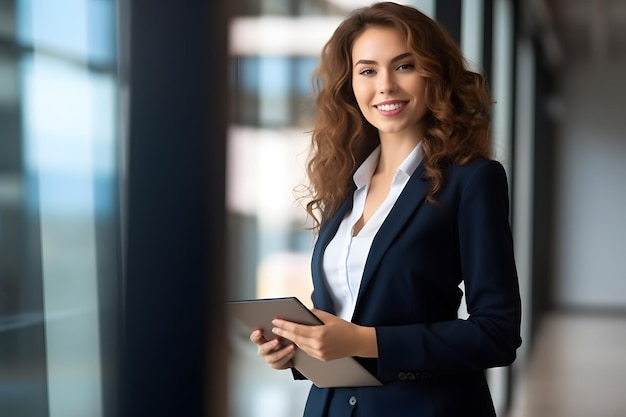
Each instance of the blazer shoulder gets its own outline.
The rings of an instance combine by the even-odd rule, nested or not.
[[[458,196],[467,195],[467,193],[478,195],[485,193],[506,194],[508,197],[508,182],[505,170],[502,164],[496,160],[485,158],[477,158],[463,165],[457,165],[449,167],[446,173],[444,190],[442,196],[446,194],[452,193]]]
[[[455,179],[463,183],[471,181],[477,176],[480,177],[484,176],[489,177],[504,178],[506,181],[506,173],[503,165],[499,161],[482,157],[480,157],[472,160],[466,164],[452,166],[448,171],[448,179]]]
[[[478,170],[500,170],[505,171],[502,163],[496,160],[483,157],[478,157],[473,159],[467,163],[462,165],[455,165],[450,168],[453,170],[462,172],[466,175],[471,172]]]

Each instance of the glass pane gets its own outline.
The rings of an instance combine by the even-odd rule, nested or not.
[[[115,362],[116,296],[119,280],[118,216],[118,152],[116,52],[115,47],[116,19],[114,2],[98,0],[67,0],[62,7],[40,0],[1,1],[3,41],[0,45],[0,226],[0,416],[41,417],[101,416],[111,407],[112,395],[109,365]]]

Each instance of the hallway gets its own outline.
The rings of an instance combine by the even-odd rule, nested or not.
[[[526,373],[521,376],[514,393],[514,400],[509,417],[626,417],[626,315],[572,314],[554,313],[547,316],[538,332],[535,350],[531,353]]]

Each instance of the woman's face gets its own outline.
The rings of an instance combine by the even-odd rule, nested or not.
[[[425,99],[425,80],[417,71],[415,59],[407,48],[405,40],[398,30],[385,27],[370,27],[357,37],[352,47],[352,88],[362,114],[370,123],[378,129],[381,140],[388,136],[393,136],[415,141],[421,140],[423,133],[422,120],[427,110]]]

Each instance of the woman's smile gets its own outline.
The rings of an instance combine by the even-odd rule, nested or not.
[[[374,106],[380,113],[386,116],[394,116],[402,112],[406,107],[407,101],[388,101]]]

